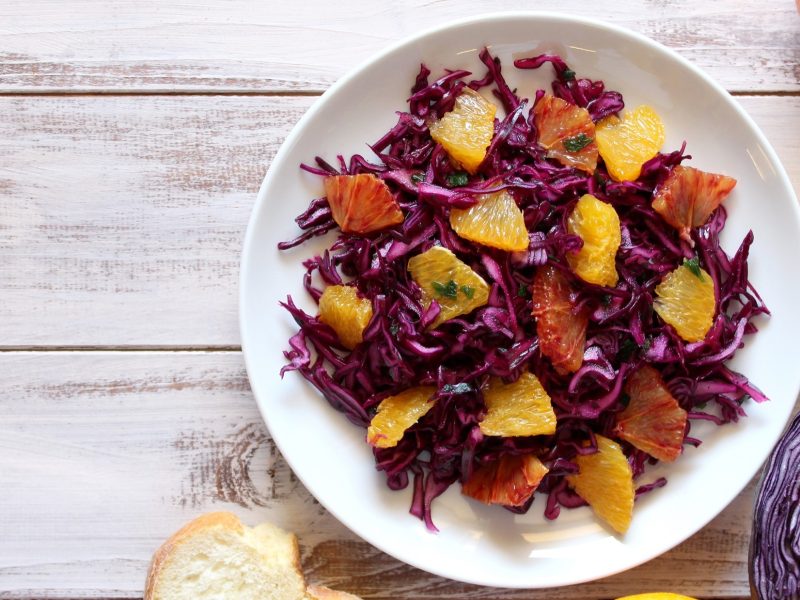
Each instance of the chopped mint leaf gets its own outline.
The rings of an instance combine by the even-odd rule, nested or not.
[[[447,180],[449,185],[454,187],[459,186],[465,186],[468,182],[468,174],[464,172],[458,172],[452,174],[448,176]]]
[[[442,388],[442,393],[449,394],[463,394],[473,392],[474,388],[470,384],[462,382],[463,383],[451,384],[445,384]]]
[[[646,338],[644,342],[641,347],[641,348],[643,352],[647,352],[650,348],[652,345],[652,338]]]
[[[458,287],[455,281],[451,280],[444,284],[437,281],[433,281],[431,285],[438,296],[443,297],[454,299],[457,297]]]
[[[472,299],[474,296],[475,290],[472,286],[463,285],[459,288],[462,292],[468,299]]]
[[[517,292],[517,296],[521,298],[526,298],[528,295],[528,291],[527,286],[521,285],[518,288]]]
[[[690,259],[685,259],[683,264],[699,279],[702,281],[703,277],[699,262],[699,258],[696,256]]]
[[[566,81],[567,81],[575,79],[576,74],[575,71],[571,70],[572,69],[566,68],[561,74],[562,79]]]
[[[394,320],[390,325],[389,329],[390,329],[391,334],[395,337],[396,337],[399,331],[400,327],[399,323],[398,323]]]
[[[619,359],[622,361],[627,361],[634,352],[638,349],[638,345],[630,338],[625,338],[620,345],[619,350]]]
[[[420,182],[424,181],[425,175],[422,173],[413,173],[410,178],[413,183],[419,184]]]
[[[588,137],[585,133],[580,133],[574,136],[563,139],[563,145],[566,150],[571,153],[576,153],[578,152],[593,142],[593,138]]]

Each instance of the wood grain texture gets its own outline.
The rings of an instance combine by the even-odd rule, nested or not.
[[[705,599],[747,596],[746,555],[754,489],[753,483],[709,526],[667,554],[624,574],[588,584],[537,592],[475,587],[436,577],[402,564],[355,537],[323,509],[295,478],[268,437],[248,387],[241,355],[237,352],[190,353],[176,352],[9,352],[0,354],[0,504],[0,598],[140,598],[150,555],[169,534],[203,511],[231,509],[251,525],[266,519],[298,533],[307,579],[375,599],[461,599],[598,600],[646,590],[673,590]]]
[[[323,90],[344,73],[398,39],[455,19],[503,10],[550,10],[600,18],[631,28],[677,50],[732,91],[800,91],[800,30],[794,3],[789,0],[774,0],[767,5],[757,0],[722,0],[711,2],[680,0],[641,2],[637,0],[598,0],[589,5],[579,0],[540,0],[534,4],[521,0],[409,0],[399,3],[352,0],[344,7],[338,3],[223,0],[171,4],[157,0],[71,0],[67,7],[62,0],[42,0],[35,2],[5,2],[0,5],[0,92],[87,91],[183,92],[202,91],[274,91]]]
[[[90,96],[86,97],[2,97],[0,103],[0,180],[0,347],[41,346],[238,346],[237,318],[238,268],[244,232],[260,182],[283,137],[313,101],[311,97],[173,96],[164,97]],[[738,97],[775,146],[797,188],[800,181],[800,97]]]

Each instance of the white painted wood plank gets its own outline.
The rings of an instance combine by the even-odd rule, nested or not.
[[[538,592],[501,590],[463,585],[408,568],[355,537],[317,504],[292,474],[269,439],[249,390],[239,352],[190,353],[174,352],[0,352],[0,578],[0,598],[140,598],[149,557],[159,543],[184,522],[207,510],[231,509],[251,524],[268,519],[299,534],[308,579],[377,599],[464,599],[481,598],[577,600],[608,598],[650,590],[673,590],[705,599],[747,597],[746,556],[753,497],[753,485],[705,529],[669,553],[627,573],[589,584]]]
[[[0,346],[13,347],[36,345],[187,346],[238,345],[237,306],[239,256],[244,232],[258,187],[278,144],[315,98],[303,97],[99,97],[0,97],[0,102],[0,175]],[[762,127],[784,161],[797,190],[800,180],[800,97],[742,97],[738,99]]]
[[[536,4],[522,0],[403,0],[391,3],[351,0],[346,4],[318,0],[299,2],[236,0],[205,0],[200,3],[163,2],[159,0],[70,0],[41,0],[34,2],[5,2],[0,5],[0,91],[85,91],[322,90],[359,63],[399,39],[452,20],[495,11],[520,10],[550,10],[603,19],[633,29],[677,50],[731,90],[800,90],[800,34],[795,5],[789,0],[765,3],[753,0],[641,2],[637,0],[597,0],[589,4],[580,0],[539,0]]]

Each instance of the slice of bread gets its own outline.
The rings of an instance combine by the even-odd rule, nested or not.
[[[300,568],[298,544],[295,536],[268,523],[251,528],[244,526],[236,516],[227,512],[216,512],[204,515],[187,524],[164,543],[154,556],[147,579],[144,600],[305,600],[317,598],[321,600],[349,600],[357,597],[317,587],[308,593],[306,583]]]

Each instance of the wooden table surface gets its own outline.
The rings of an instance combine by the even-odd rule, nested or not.
[[[229,508],[250,524],[269,519],[300,534],[303,564],[310,580],[374,598],[602,599],[649,590],[672,590],[703,598],[747,598],[747,556],[753,483],[706,528],[670,552],[624,574],[588,584],[540,592],[491,589],[459,584],[407,567],[354,536],[323,509],[296,480],[271,441],[257,411],[244,369],[237,326],[238,265],[244,231],[259,185],[281,141],[316,97],[341,75],[393,41],[428,26],[492,10],[538,8],[585,14],[589,3],[559,0],[529,2],[504,0],[306,1],[200,0],[193,2],[129,0],[6,0],[0,4],[0,436],[0,598],[141,598],[149,555],[175,528],[204,511]],[[674,48],[724,85],[765,131],[797,186],[800,179],[800,18],[792,0],[595,0],[591,14],[634,29]]]

